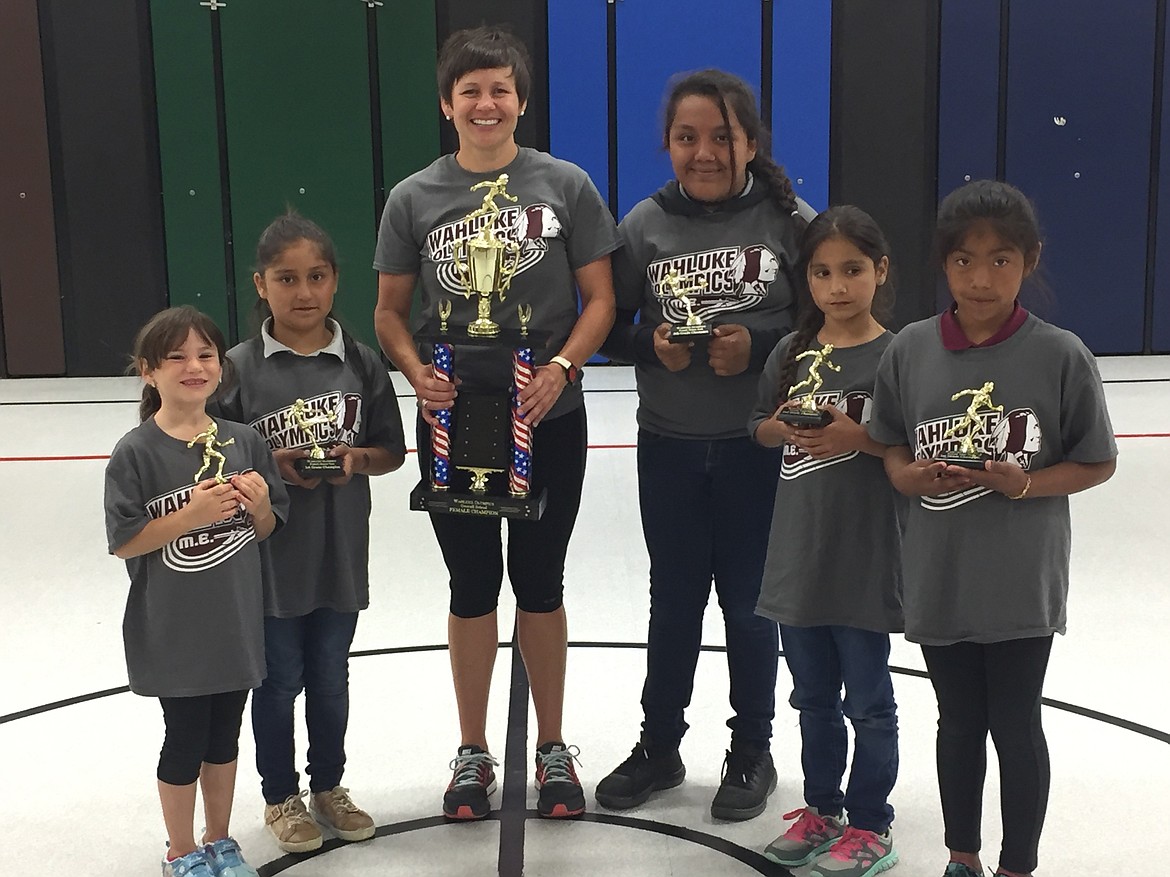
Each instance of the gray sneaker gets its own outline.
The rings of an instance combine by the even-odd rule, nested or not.
[[[898,855],[893,845],[892,836],[889,830],[881,834],[847,825],[843,834],[830,849],[828,854],[820,859],[811,871],[809,877],[872,877],[898,864]]]
[[[821,815],[816,808],[806,807],[784,814],[783,820],[796,820],[784,833],[767,846],[764,852],[765,858],[787,867],[798,867],[806,864],[829,850],[844,833],[846,827],[838,817]]]

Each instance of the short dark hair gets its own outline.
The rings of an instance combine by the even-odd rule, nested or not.
[[[944,198],[939,207],[934,238],[934,254],[940,265],[945,264],[946,257],[958,248],[974,226],[980,222],[987,222],[1002,239],[1018,249],[1030,260],[1038,256],[1042,241],[1040,227],[1032,203],[1019,189],[1005,182],[994,180],[979,180],[968,183],[952,192]]]
[[[477,28],[461,30],[451,34],[444,42],[439,54],[437,77],[440,96],[450,104],[455,83],[470,72],[483,69],[510,68],[516,87],[517,96],[522,106],[528,99],[531,87],[531,58],[523,42],[511,32],[496,26],[482,26]]]

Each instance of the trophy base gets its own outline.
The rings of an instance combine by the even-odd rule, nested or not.
[[[987,455],[975,455],[975,456],[953,453],[949,454],[945,454],[935,457],[936,461],[943,462],[949,465],[976,470],[982,470],[986,461],[992,458]]]
[[[819,409],[813,412],[809,412],[799,408],[788,408],[778,413],[775,418],[794,427],[806,429],[811,428],[822,428],[828,425],[832,420],[832,416],[829,412]]]
[[[293,465],[298,474],[303,478],[325,478],[341,476],[344,472],[344,466],[340,459],[332,457],[327,457],[320,459],[310,457],[296,459]]]
[[[410,506],[412,510],[439,513],[471,515],[483,517],[503,517],[530,520],[539,520],[543,513],[547,500],[547,490],[541,490],[539,494],[531,493],[527,497],[499,496],[484,494],[458,493],[448,490],[433,490],[428,480],[423,479],[410,493]]]
[[[685,343],[698,338],[705,338],[710,336],[713,327],[708,323],[694,324],[672,325],[667,340],[671,343]]]

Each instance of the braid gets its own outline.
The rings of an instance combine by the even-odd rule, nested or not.
[[[799,215],[796,197],[791,181],[783,169],[767,154],[761,150],[749,164],[749,169],[767,185],[774,202],[782,214],[791,216],[798,235],[806,228],[808,222]]]
[[[778,392],[778,404],[785,402],[796,377],[796,357],[810,348],[817,334],[824,324],[824,314],[810,299],[803,302],[797,325],[795,334],[787,350],[780,372]]]

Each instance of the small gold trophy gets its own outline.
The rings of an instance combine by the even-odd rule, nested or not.
[[[943,438],[956,438],[960,439],[958,449],[940,455],[937,459],[948,464],[973,469],[982,469],[990,456],[976,446],[976,440],[987,433],[986,420],[991,412],[1003,413],[1003,405],[994,405],[991,396],[995,383],[988,381],[980,389],[964,389],[952,395],[951,401],[956,401],[964,396],[970,396],[971,400],[963,417],[960,421],[944,433]]]
[[[302,478],[334,477],[344,472],[344,465],[340,458],[330,457],[317,441],[314,427],[323,424],[330,424],[336,432],[336,418],[324,413],[311,417],[307,416],[308,406],[303,399],[297,398],[292,407],[292,417],[296,425],[309,439],[311,448],[307,457],[299,458],[294,461],[294,468]]]
[[[672,343],[684,343],[697,337],[708,337],[711,333],[711,325],[703,321],[694,313],[693,304],[689,296],[694,293],[701,293],[707,289],[706,279],[700,278],[688,284],[677,270],[672,270],[663,277],[658,286],[657,297],[663,301],[676,300],[681,302],[687,313],[686,321],[680,324],[672,322],[668,340]]]
[[[227,482],[223,475],[226,458],[218,449],[235,443],[233,438],[223,442],[218,441],[218,425],[213,419],[206,429],[187,443],[187,448],[193,448],[196,443],[203,443],[202,466],[194,475],[193,483],[198,484],[204,473],[209,470],[213,459],[218,461],[217,471],[214,479],[219,485]]]
[[[501,174],[497,179],[482,181],[471,187],[471,191],[487,188],[482,205],[464,218],[467,222],[483,216],[490,217],[475,236],[455,243],[452,254],[452,260],[466,299],[477,294],[477,319],[468,326],[468,335],[482,337],[496,337],[500,331],[500,326],[490,319],[491,295],[498,294],[501,302],[519,265],[520,245],[514,241],[498,236],[495,225],[501,211],[494,199],[501,197],[510,202],[516,202],[518,198],[505,191],[509,180],[508,174]]]
[[[798,428],[822,428],[832,421],[832,414],[818,407],[815,398],[824,382],[820,372],[822,366],[839,373],[842,369],[829,360],[835,345],[827,344],[819,349],[809,349],[796,356],[796,362],[811,356],[807,377],[790,388],[788,396],[789,400],[796,398],[799,390],[808,387],[808,392],[802,397],[800,406],[783,408],[777,415],[777,419]]]

